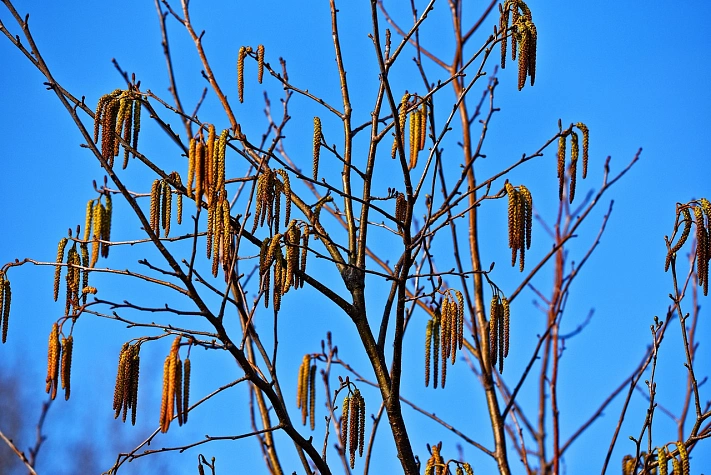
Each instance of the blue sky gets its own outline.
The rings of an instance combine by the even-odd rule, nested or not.
[[[557,132],[557,123],[585,122],[591,130],[591,176],[580,184],[579,196],[600,186],[604,157],[611,156],[612,173],[621,170],[642,146],[642,159],[609,193],[569,249],[576,261],[592,242],[609,199],[614,199],[614,210],[602,242],[572,290],[561,332],[574,330],[593,307],[596,314],[584,333],[568,341],[561,365],[564,440],[634,368],[647,345],[654,315],[665,316],[672,279],[663,272],[664,236],[672,231],[675,203],[711,195],[706,142],[711,125],[708,54],[711,43],[701,1],[664,3],[529,1],[539,35],[536,85],[516,92],[516,70],[511,65],[499,74],[495,114],[479,172],[484,177],[537,148]],[[0,180],[7,204],[1,208],[0,262],[27,257],[53,261],[58,240],[83,219],[86,200],[96,197],[90,182],[103,180],[102,169],[80,145],[82,139],[54,95],[42,86],[43,78],[4,37],[0,43],[0,119],[4,136]],[[98,97],[124,84],[110,61],[112,57],[141,80],[142,88],[169,98],[157,16],[152,2],[17,2],[21,14],[28,13],[36,42],[59,83],[93,107]],[[291,81],[335,105],[341,104],[326,2],[272,1],[258,3],[222,2],[206,7],[193,1],[193,23],[207,32],[203,40],[214,70],[229,97],[236,99],[235,63],[238,46],[264,44],[268,61],[277,68],[279,56],[286,58]],[[168,345],[144,345],[138,430],[111,420],[110,401],[118,349],[137,333],[107,320],[84,318],[77,325],[73,395],[69,402],[57,401],[50,412],[46,450],[40,457],[40,469],[48,470],[52,457],[72,457],[60,441],[68,423],[72,433],[119,440],[122,451],[144,438],[157,421],[160,367]],[[51,301],[51,267],[12,269],[13,307],[8,342],[2,349],[2,374],[21,368],[29,407],[39,408],[43,399],[46,341],[52,322],[62,315],[63,305]],[[432,408],[447,421],[462,421],[467,433],[491,442],[481,392],[462,361],[451,369],[449,387],[441,393],[424,392],[421,382],[423,315],[416,315],[404,347],[408,357],[402,395]],[[332,330],[342,356],[370,376],[370,370],[354,340],[351,326],[329,305],[307,290],[285,297],[286,305],[302,298],[309,310],[284,311],[280,320],[283,384],[289,386],[303,353],[317,351],[327,328]],[[378,76],[369,38],[369,2],[341,1],[339,18],[344,58],[354,100],[354,123],[367,121]],[[224,435],[250,430],[245,414],[246,388],[237,387],[191,415],[191,423],[157,440],[159,445],[173,445],[199,439],[205,434]],[[484,262],[497,261],[495,280],[507,292],[516,288],[518,274],[506,264],[505,205],[499,200],[482,207]],[[566,473],[597,473],[616,422],[620,407],[618,400],[565,457]],[[506,380],[513,384],[523,369],[543,325],[530,293],[524,294],[514,304],[513,354],[507,362]],[[182,101],[191,110],[205,86],[195,49],[183,29],[168,21]],[[554,149],[511,176],[512,182],[530,184],[539,214],[548,221],[555,217],[556,187]],[[657,377],[659,403],[677,413],[682,403],[678,388],[685,384],[678,329],[663,343]],[[246,102],[234,108],[245,129],[256,136],[265,130],[262,90],[268,90],[274,113],[280,114],[280,87],[274,81],[256,84],[254,64],[247,63]],[[326,112],[297,96],[291,103],[287,141],[292,158],[309,168],[312,117]],[[242,375],[231,361],[207,351],[194,356],[196,396]],[[203,446],[200,452],[218,459],[218,469],[234,466],[264,470],[257,446],[252,440]],[[184,170],[184,159],[163,133],[144,119],[141,151],[167,169]],[[429,49],[448,58],[452,49],[448,4],[439,0],[420,36]],[[118,278],[96,277],[101,296],[156,304],[174,298]],[[421,459],[426,459],[425,444],[445,439],[445,455],[456,456],[455,440],[436,426],[406,410],[414,425],[413,444]],[[610,474],[618,471],[621,457],[632,450],[628,435],[639,435],[646,403],[637,393],[613,455]],[[394,73],[394,90],[421,87],[409,49]],[[137,236],[138,222],[117,203],[116,239],[129,239]],[[200,111],[199,118],[224,129],[229,124],[211,92]],[[124,267],[149,253],[139,248],[115,248],[105,265]],[[383,431],[377,460],[381,468],[398,468],[388,434]],[[138,167],[128,167],[127,180],[144,193],[153,178]],[[489,459],[467,446],[463,454],[482,474],[492,470]],[[541,228],[535,229],[529,263],[545,253],[549,245]],[[654,437],[676,440],[673,426],[658,412]],[[701,340],[697,374],[709,374],[711,355]],[[478,48],[498,20],[492,14],[472,42]],[[323,120],[327,141],[338,143],[340,123]],[[693,454],[694,467],[711,466],[703,446]],[[441,124],[452,103],[447,90],[438,104]],[[711,335],[705,305],[704,299],[698,335]],[[446,144],[445,153],[458,166],[461,159],[454,141]],[[393,16],[406,25],[412,17],[391,1]],[[193,467],[198,451],[182,455],[177,465]],[[141,473],[147,466],[142,458],[126,467],[126,473]],[[386,170],[375,184],[380,193],[392,185]],[[445,76],[435,65],[424,61],[431,81]],[[465,4],[465,16],[474,22],[481,6]],[[321,165],[326,177],[339,178],[339,166]],[[0,18],[12,31],[20,33],[5,10]],[[551,271],[543,271],[536,285],[545,290]],[[375,280],[368,288],[373,301],[382,296]],[[113,456],[101,456],[103,470],[109,467]],[[486,82],[482,80],[471,97],[478,97]],[[493,72],[496,55],[485,70]],[[289,452],[287,439],[277,440]],[[234,164],[233,173],[245,173]]]

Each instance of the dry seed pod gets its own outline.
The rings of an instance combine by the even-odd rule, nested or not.
[[[313,179],[315,182],[318,178],[318,170],[320,154],[321,143],[323,139],[321,121],[319,117],[314,117],[314,123],[313,146]]]
[[[410,93],[405,93],[402,98],[399,108],[398,123],[403,145],[404,146],[405,125],[407,116],[407,105],[409,101],[410,97]],[[397,133],[394,133],[395,137],[392,148],[391,153],[391,157],[395,158],[397,152],[398,146]]]
[[[243,103],[244,83],[244,61],[247,53],[246,48],[243,46],[239,48],[238,54],[237,65],[238,89],[238,95],[240,103]]]
[[[262,83],[264,68],[264,45],[260,44],[257,48],[258,75],[258,83]]]
[[[59,241],[57,252],[57,256],[56,260],[57,264],[55,267],[54,280],[54,301],[57,301],[58,297],[60,280],[62,264],[64,257],[64,253],[68,239],[65,237]]]
[[[71,387],[70,383],[71,373],[71,366],[73,346],[73,336],[71,335],[67,338],[62,338],[61,347],[62,345],[63,350],[61,358],[61,386],[65,391],[65,400],[69,400]]]
[[[189,410],[189,399],[190,387],[191,367],[191,363],[189,357],[184,360],[183,367],[183,401],[182,405],[183,409],[183,423],[187,423]]]
[[[576,126],[581,132],[583,137],[582,144],[582,166],[583,164],[582,178],[585,179],[587,175],[587,171],[589,155],[589,130],[587,126],[581,122],[577,122]]]

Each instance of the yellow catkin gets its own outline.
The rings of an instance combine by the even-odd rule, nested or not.
[[[183,423],[187,423],[188,419],[189,407],[190,381],[191,373],[191,363],[189,358],[184,359],[183,368]]]
[[[557,158],[557,176],[559,180],[559,200],[563,200],[563,194],[565,179],[565,166],[566,144],[566,134],[561,134],[558,141]]]
[[[204,189],[204,170],[205,148],[203,141],[199,138],[196,144],[194,170],[195,168],[195,200],[198,207],[200,207]]]
[[[658,449],[658,458],[657,456],[658,464],[658,471],[659,475],[668,475],[668,461],[669,457],[665,447],[663,446]]]
[[[115,412],[115,418],[118,418],[123,401],[123,382],[125,371],[125,366],[128,360],[127,360],[129,344],[124,342],[119,354],[118,364],[113,403],[113,409]]]
[[[188,151],[188,181],[186,190],[188,197],[193,197],[193,184],[195,180],[195,173],[196,169],[195,166],[196,146],[197,142],[195,138],[191,138],[190,141]]]
[[[622,460],[622,471],[623,475],[633,475],[636,465],[635,459],[630,455],[625,455]]]
[[[82,304],[86,304],[87,296],[87,292],[91,293],[87,289],[91,288],[88,286],[89,280],[89,272],[88,268],[90,263],[88,248],[88,244],[85,242],[80,242],[81,265],[86,268],[81,272],[82,278],[81,288],[82,296]]]
[[[159,226],[160,215],[161,187],[161,180],[155,179],[152,185],[150,199],[150,222],[151,228],[156,235],[158,234]]]
[[[264,66],[264,45],[260,44],[257,48],[258,75],[258,83],[262,83],[263,78]]]
[[[537,46],[537,30],[535,24],[529,20],[526,23],[528,39],[527,43],[528,55],[528,65],[527,63],[528,75],[530,78],[530,85],[533,86],[535,82],[536,70]]]
[[[404,147],[405,130],[404,129],[406,121],[407,115],[407,106],[409,101],[410,95],[409,93],[405,93],[402,98],[399,108],[398,123],[401,134],[402,142]],[[395,158],[398,148],[397,132],[395,134],[395,138],[392,146],[391,155],[392,158]]]
[[[51,394],[51,399],[54,400],[57,393],[57,387],[61,347],[59,336],[59,328],[57,323],[55,322],[52,327],[49,337],[48,344],[48,368],[46,382],[46,392]]]
[[[117,116],[120,106],[120,101],[117,97],[113,97],[108,102],[104,110],[102,121],[102,155],[104,159],[110,167],[113,167],[114,157],[114,152],[116,140],[115,129],[117,120]]]
[[[225,188],[225,176],[226,174],[225,169],[226,149],[229,133],[229,129],[223,129],[218,139],[215,155],[216,155],[216,182],[215,189],[221,193],[225,193],[224,186]]]
[[[61,274],[61,270],[62,266],[60,265],[63,261],[64,257],[64,253],[68,239],[65,237],[60,240],[58,245],[56,263],[54,277],[54,301],[57,301],[59,292],[59,287]]]
[[[525,25],[525,20],[522,16],[515,25],[517,32],[516,32],[519,50],[518,69],[518,90],[520,91],[525,86],[526,78],[528,73],[529,57],[529,44],[531,40],[528,30]]]
[[[97,106],[95,111],[94,120],[93,141],[95,144],[98,143],[99,131],[100,125],[102,121],[105,106],[108,101],[111,97],[111,94],[107,94],[100,97],[99,101],[97,102]]]
[[[122,423],[126,421],[128,413],[128,410],[131,406],[131,398],[133,382],[133,373],[134,357],[136,353],[137,346],[133,345],[128,348],[126,352],[126,360],[123,368],[122,387],[120,391],[121,393],[121,403],[119,409],[123,409]]]
[[[281,169],[275,171],[281,176],[283,185],[283,190],[285,197],[285,208],[284,225],[287,226],[290,221],[291,211],[291,191],[290,180],[288,175],[285,170]],[[278,221],[278,216],[276,218]]]
[[[441,383],[441,387],[444,388],[446,384],[447,366],[447,362],[449,354],[449,344],[450,338],[449,338],[451,323],[451,319],[448,310],[447,300],[444,298],[442,304],[440,311],[440,337]]]
[[[93,208],[92,216],[92,248],[90,264],[92,268],[96,265],[100,254],[101,244],[99,241],[102,237],[102,228],[104,220],[105,208],[101,203],[96,203]]]
[[[217,136],[215,126],[212,124],[208,124],[208,137],[206,145],[206,158],[207,162],[205,167],[206,175],[208,182],[208,187],[212,187],[214,189],[216,180],[215,157],[215,149],[216,151],[215,143]],[[208,193],[208,200],[212,199],[211,198]]]
[[[502,312],[503,319],[502,323],[503,343],[503,356],[507,358],[509,351],[510,323],[510,307],[508,299],[504,296],[501,300]]]
[[[680,441],[676,443],[679,454],[679,458],[681,463],[681,475],[690,475],[690,465],[689,458],[687,450],[683,441]]]
[[[73,336],[71,335],[67,338],[62,338],[61,347],[62,345],[63,351],[61,357],[61,386],[65,393],[65,400],[69,400],[71,386],[70,382],[71,372],[71,366],[73,346]]]
[[[509,247],[513,249],[516,247],[516,241],[515,236],[516,228],[516,224],[515,220],[516,216],[516,191],[514,187],[507,181],[505,185],[506,192],[508,196],[508,235]],[[516,264],[512,261],[512,265]]]
[[[132,141],[132,130],[133,124],[134,102],[132,98],[127,103],[125,114],[122,123],[123,124],[118,124],[118,128],[123,127],[123,138],[125,142],[122,168],[126,169],[128,165],[130,151],[129,147]]]
[[[171,219],[172,209],[172,189],[170,185],[167,181],[163,180],[162,189],[163,190],[162,197],[162,226],[164,230],[164,236],[168,237],[170,230]]]
[[[458,327],[457,331],[458,337],[457,344],[459,349],[461,350],[463,346],[464,324],[464,303],[463,294],[459,290],[455,290],[455,294],[457,301],[457,311]]]
[[[314,123],[313,146],[313,179],[315,182],[318,178],[318,170],[321,144],[323,135],[322,134],[322,128],[321,121],[319,117],[314,117]]]
[[[464,462],[463,467],[466,473],[466,475],[474,475],[474,472],[472,467],[469,463],[465,463]]]
[[[571,154],[570,177],[570,181],[569,202],[572,203],[574,199],[576,186],[577,172],[577,165],[579,154],[579,138],[577,132],[571,132]]]
[[[342,415],[340,427],[341,434],[341,446],[344,452],[345,453],[349,428],[350,402],[350,397],[348,394],[344,399],[342,405]]]
[[[430,374],[431,352],[431,347],[433,327],[433,319],[429,319],[426,326],[425,354],[425,387],[429,386]]]
[[[167,416],[168,403],[170,394],[170,366],[172,357],[169,353],[164,362],[163,380],[161,406],[159,424],[162,432],[164,433],[168,431],[170,423],[170,417]]]
[[[315,429],[315,423],[316,391],[316,365],[311,365],[309,375],[309,419],[311,431]]]
[[[310,362],[310,355],[305,355],[300,366],[297,381],[297,408],[302,409],[302,424],[306,423],[306,409],[308,386],[308,374]]]
[[[420,119],[419,121],[420,125],[419,138],[420,136],[419,150],[424,150],[426,142],[427,134],[427,102],[423,101],[421,109],[419,111]]]
[[[240,103],[244,102],[243,101],[244,87],[244,62],[246,55],[246,48],[243,46],[239,48],[238,54],[237,65],[238,95]]]
[[[93,215],[94,199],[92,199],[87,202],[86,212],[84,232],[84,241],[87,241],[91,239],[91,226]]]
[[[582,164],[583,168],[582,173],[582,177],[584,180],[587,176],[587,172],[589,156],[589,128],[583,122],[577,122],[576,127],[582,132]]]
[[[111,194],[107,193],[105,196],[105,205],[101,229],[101,237],[102,241],[101,248],[101,257],[107,258],[109,254],[109,242],[111,238],[111,228],[113,208]]]
[[[0,320],[2,323],[2,331],[1,340],[3,344],[6,342],[9,327],[9,323],[11,300],[12,295],[11,291],[10,282],[3,273],[0,273]]]
[[[114,156],[118,156],[120,145],[118,138],[122,137],[122,133],[127,116],[129,112],[132,108],[132,102],[130,98],[124,92],[119,100],[119,108],[116,120],[115,129],[114,152]]]

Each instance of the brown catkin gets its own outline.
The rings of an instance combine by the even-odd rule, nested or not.
[[[180,358],[176,356],[176,360],[175,373],[176,371],[174,392],[175,396],[175,404],[178,422],[181,427],[183,423],[183,409],[182,405],[183,401],[182,396],[182,389],[183,385],[182,380],[182,370],[183,366]]]
[[[322,128],[321,121],[319,117],[314,117],[313,122],[314,122],[313,145],[313,179],[315,182],[318,178],[318,171],[320,155],[320,151],[322,139]]]
[[[120,100],[116,97],[112,97],[107,103],[102,118],[102,156],[109,166],[109,167],[113,167],[114,155],[114,149],[116,141],[115,131],[116,123],[120,105]]]
[[[133,355],[131,367],[131,388],[130,399],[132,412],[131,415],[131,422],[134,427],[136,422],[138,393],[140,370],[140,357],[138,353],[140,349],[140,345],[135,345],[135,354]]]
[[[503,374],[504,364],[504,348],[505,344],[504,339],[504,333],[503,329],[504,323],[504,314],[503,305],[500,300],[497,309],[497,315],[496,319],[497,321],[498,343],[498,352],[499,372]]]
[[[309,415],[310,427],[313,431],[315,427],[315,413],[316,401],[315,397],[316,389],[316,365],[311,365],[310,369],[309,378]]]
[[[347,438],[349,427],[350,403],[350,397],[347,395],[344,399],[342,405],[342,415],[340,427],[341,434],[341,441],[340,439],[341,446],[344,452],[346,451]]]
[[[305,274],[307,262],[308,248],[309,239],[310,235],[310,228],[308,224],[304,224],[302,234],[302,243],[300,263],[300,271]],[[303,287],[304,280],[302,276],[299,280],[299,288]]]
[[[244,97],[244,62],[246,55],[246,49],[243,45],[242,47],[240,47],[238,52],[237,67],[238,93],[240,103],[243,103]]]
[[[4,274],[0,274],[0,321],[2,321],[2,331],[1,340],[3,344],[6,343],[9,326],[9,321],[11,301],[11,291],[10,282]]]
[[[426,326],[425,356],[425,387],[429,386],[430,375],[431,351],[431,347],[433,327],[433,319],[429,319]]]
[[[191,363],[189,358],[186,358],[183,363],[183,401],[182,405],[183,409],[183,423],[187,423],[189,410],[190,379],[191,375]]]
[[[680,441],[676,443],[679,454],[681,465],[681,475],[690,475],[690,467],[689,456],[687,450],[683,441]]]
[[[263,79],[264,65],[264,45],[260,44],[257,48],[258,75],[258,83],[261,84]]]
[[[420,125],[419,138],[420,136],[419,150],[424,150],[426,142],[427,134],[426,135],[427,129],[427,102],[423,101],[421,109],[418,112],[420,116],[420,120],[419,121]]]
[[[63,350],[61,358],[61,386],[65,391],[65,400],[68,400],[70,396],[70,387],[71,367],[73,344],[73,336],[71,335],[67,338],[62,338],[61,347],[62,345]]]
[[[360,419],[359,412],[359,403],[358,398],[359,392],[357,388],[350,400],[350,424],[348,436],[349,440],[350,468],[353,469],[355,465],[355,456],[358,442],[359,424]]]
[[[521,204],[525,206],[524,220],[525,236],[525,248],[530,249],[531,242],[532,224],[532,196],[528,188],[523,185],[519,185],[519,190],[523,199]]]
[[[289,176],[285,170],[280,169],[276,171],[281,177],[283,182],[283,190],[285,197],[285,208],[284,225],[287,226],[290,221],[291,211],[291,189]],[[278,216],[276,218],[278,221]]]
[[[514,187],[508,182],[506,182],[505,187],[508,198],[508,239],[510,248],[515,249],[517,244],[515,236],[516,234],[516,195],[517,193]],[[515,261],[511,263],[514,265]]]
[[[60,265],[63,261],[64,257],[64,253],[68,239],[65,237],[60,240],[58,245],[56,263],[54,277],[54,301],[56,302],[58,298],[59,291],[59,287],[61,275],[61,270],[62,266]]]
[[[432,361],[433,377],[432,379],[433,383],[433,388],[437,388],[439,378],[439,374],[440,334],[440,318],[438,313],[435,313],[432,336],[433,348],[432,355],[433,363]]]
[[[406,210],[407,212],[406,206],[407,204],[405,196],[403,193],[398,192],[396,196],[395,218],[398,222],[397,225],[403,225],[405,221],[406,217]]]
[[[359,456],[362,457],[364,448],[365,423],[366,415],[366,410],[365,401],[361,393],[357,392],[359,400],[359,427],[358,438],[359,436],[358,444]]]
[[[529,48],[530,36],[528,30],[525,25],[525,20],[522,16],[515,25],[517,30],[516,35],[518,35],[519,56],[518,63],[518,90],[521,91],[525,84],[528,71],[529,57]]]
[[[707,240],[709,239],[708,234],[705,228],[704,219],[702,208],[697,206],[693,208],[696,222],[696,234],[697,242],[696,251],[697,271],[698,281],[699,285],[704,287],[704,295],[707,295],[708,281],[708,258],[707,254],[708,246]]]
[[[679,251],[686,241],[690,233],[691,227],[693,221],[688,207],[684,207],[681,211],[678,216],[679,218],[683,218],[684,227],[678,241],[670,250],[666,258],[665,267],[665,272],[668,271],[671,261],[672,255]]]
[[[131,145],[134,150],[134,157],[136,156],[140,126],[142,104],[140,96],[133,101],[133,132]]]
[[[566,144],[566,134],[561,134],[558,141],[557,162],[557,176],[559,179],[559,200],[563,200],[563,194],[565,179],[565,166]]]
[[[571,154],[570,177],[570,181],[569,202],[572,203],[574,199],[575,191],[576,187],[577,171],[577,163],[579,155],[579,138],[577,132],[571,132]]]
[[[499,3],[499,12],[500,16],[499,23],[499,32],[502,36],[501,43],[501,53],[500,64],[502,69],[504,69],[506,64],[507,49],[508,43],[508,31],[509,11],[508,7],[503,7]]]
[[[536,71],[537,41],[537,30],[535,24],[529,20],[526,24],[527,28],[528,40],[528,63],[527,67],[530,80],[530,85],[533,86],[535,82]]]
[[[446,384],[447,367],[449,335],[450,319],[445,306],[443,306],[440,311],[440,345],[439,345],[441,360],[441,388],[444,388]]]
[[[195,161],[194,165],[195,175],[195,200],[198,207],[200,207],[204,189],[204,170],[205,148],[202,139],[198,139],[196,144],[195,153]]]
[[[495,294],[492,298],[490,306],[489,338],[491,361],[492,367],[496,365],[498,354],[497,348],[498,340],[497,322],[499,301]]]
[[[107,258],[109,254],[109,242],[111,238],[111,228],[113,207],[112,202],[111,194],[107,193],[105,196],[105,206],[103,215],[103,219],[101,227],[101,238],[103,242],[101,244],[101,257]]]
[[[132,98],[128,100],[125,113],[122,124],[118,124],[119,129],[123,124],[123,140],[125,141],[124,148],[124,152],[122,168],[127,169],[129,157],[132,137],[133,116],[134,108],[134,102]]]
[[[582,173],[582,177],[584,180],[587,176],[587,172],[589,156],[589,128],[583,122],[577,122],[576,127],[582,132],[582,164],[583,168]]]
[[[464,324],[464,303],[463,294],[459,290],[455,290],[455,294],[457,301],[457,314],[458,324],[457,333],[458,337],[457,344],[459,349],[461,350],[463,346]]]

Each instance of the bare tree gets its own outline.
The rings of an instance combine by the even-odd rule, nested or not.
[[[137,411],[142,347],[164,349],[162,396],[152,412],[158,427],[135,448],[119,453],[108,473],[117,473],[125,464],[157,453],[184,452],[220,440],[256,439],[267,471],[278,474],[294,472],[293,459],[305,473],[369,472],[378,466],[376,446],[391,444],[404,474],[474,473],[457,444],[465,444],[492,460],[500,473],[559,473],[566,452],[620,394],[626,398],[601,469],[606,471],[631,399],[644,376],[648,402],[632,452],[623,462],[623,473],[665,473],[667,462],[689,474],[689,455],[711,432],[709,404],[702,401],[696,362],[699,288],[706,295],[711,254],[711,205],[705,198],[679,204],[667,244],[667,266],[673,282],[672,303],[664,319],[655,318],[641,362],[571,435],[562,435],[559,399],[564,390],[560,362],[567,340],[586,329],[585,319],[572,334],[561,328],[571,287],[598,246],[613,208],[604,196],[639,159],[641,150],[617,171],[589,156],[591,131],[580,118],[558,123],[537,147],[501,164],[494,173],[481,172],[490,127],[497,109],[498,74],[516,74],[518,90],[535,84],[538,34],[534,12],[521,0],[488,3],[475,22],[466,21],[461,0],[450,0],[452,54],[445,56],[419,37],[436,2],[411,7],[412,20],[406,27],[380,1],[370,0],[370,36],[378,81],[372,90],[348,79],[337,5],[329,0],[331,37],[340,93],[337,102],[288,76],[287,62],[258,45],[242,46],[225,56],[236,61],[237,86],[220,81],[207,50],[204,34],[187,1],[155,1],[169,78],[169,98],[155,93],[113,61],[125,85],[98,97],[96,108],[56,79],[32,36],[28,18],[2,0],[15,24],[0,24],[0,30],[43,75],[82,137],[82,145],[107,174],[88,201],[82,226],[72,226],[59,243],[56,261],[25,258],[2,266],[2,342],[8,337],[11,293],[10,277],[26,264],[54,269],[54,300],[64,300],[63,317],[49,322],[47,393],[70,399],[74,330],[95,316],[128,326],[134,335],[119,349],[113,408],[115,417],[134,424],[151,409]],[[194,418],[194,410],[237,385],[247,389],[250,431],[157,447],[157,438]],[[443,419],[435,409],[441,404],[463,404],[466,393],[441,392],[430,406],[420,405],[402,388],[423,356],[405,349],[413,340],[424,353],[424,387],[436,389],[468,377],[489,420],[476,432],[464,422]],[[680,413],[657,405],[655,379],[658,352],[669,327],[680,325],[679,346],[684,349],[687,384]],[[199,101],[189,106],[181,95],[167,25],[179,25],[193,44],[207,85]],[[516,299],[529,290],[536,296],[545,326],[527,353],[511,343],[512,330],[524,312]],[[210,352],[234,363],[240,375],[228,383],[195,391],[192,361]],[[545,160],[552,149],[558,176],[542,183],[513,182],[517,172]],[[243,118],[236,111],[257,83],[265,83],[264,121]],[[313,298],[325,301],[349,336],[331,334],[331,324],[315,325],[308,317]],[[147,120],[161,128],[173,146],[159,154],[142,153]],[[499,209],[505,242],[490,243],[483,234],[482,209]],[[584,252],[572,258],[570,244],[599,207],[603,215]],[[285,138],[290,122],[314,124],[308,154]],[[423,416],[437,424],[427,447],[413,444],[413,420]],[[552,223],[538,214],[533,195],[557,192],[558,208]],[[673,439],[662,439],[651,431],[657,412],[668,412],[678,425]],[[515,285],[500,283],[505,262],[487,260],[504,250],[520,273]],[[128,237],[115,238],[118,206],[138,222]],[[207,94],[219,102],[227,125],[199,113]],[[294,335],[305,327],[322,338],[320,347],[304,347]],[[576,190],[589,173],[600,180],[596,191],[576,198]],[[198,454],[198,473],[219,473],[219,462]],[[527,362],[519,375],[503,377],[508,357]],[[689,269],[676,259],[694,229]],[[141,250],[137,265],[114,257],[126,247]],[[419,76],[400,75],[400,66],[413,57]],[[318,112],[313,118],[292,105],[297,97]],[[536,278],[544,268],[554,276],[549,290]],[[494,26],[482,45],[472,45],[476,32]],[[281,95],[278,110],[272,107],[273,94]]]

